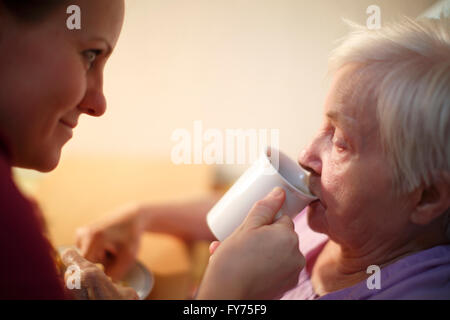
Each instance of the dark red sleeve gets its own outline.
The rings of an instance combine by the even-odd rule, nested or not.
[[[32,205],[27,201],[14,184],[11,175],[11,169],[0,149],[0,272],[0,299],[65,299],[63,285],[57,274],[56,268],[51,253],[51,246],[43,235],[40,222],[33,210]]]

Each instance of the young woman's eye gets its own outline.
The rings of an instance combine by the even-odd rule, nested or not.
[[[95,62],[95,61],[97,58],[97,56],[101,54],[101,50],[97,50],[91,49],[92,50],[87,50],[83,52],[83,56],[84,55],[89,70],[92,67]]]

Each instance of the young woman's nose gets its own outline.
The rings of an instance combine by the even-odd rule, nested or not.
[[[106,110],[106,99],[103,93],[103,88],[102,79],[101,77],[95,81],[94,79],[89,79],[87,89],[84,97],[78,107],[81,111],[81,112],[85,113],[89,115],[98,117],[104,114]]]
[[[320,155],[320,149],[319,140],[315,139],[310,143],[308,147],[301,152],[298,159],[298,163],[306,170],[314,174],[321,175],[322,167],[322,163]]]
[[[85,95],[84,99],[82,101],[78,106],[81,111],[89,115],[98,117],[104,114],[106,110],[106,100],[104,96],[102,91],[88,90]]]

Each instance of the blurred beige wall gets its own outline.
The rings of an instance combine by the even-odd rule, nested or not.
[[[321,0],[317,1],[289,0],[127,0],[125,22],[120,41],[105,70],[105,91],[108,102],[107,113],[100,119],[83,116],[73,138],[65,148],[64,154],[121,154],[155,156],[168,158],[175,143],[170,139],[173,131],[179,127],[192,131],[193,120],[202,120],[205,129],[210,128],[275,128],[280,130],[280,147],[293,157],[308,143],[320,125],[323,102],[327,87],[327,57],[339,38],[349,31],[342,18],[365,24],[367,7],[374,4],[380,6],[382,24],[402,15],[414,17],[433,4],[433,0]]]

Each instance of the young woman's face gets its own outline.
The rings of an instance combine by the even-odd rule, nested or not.
[[[105,64],[118,39],[124,16],[124,0],[78,0],[59,7],[42,21],[35,24],[26,24],[15,19],[2,8],[0,16],[0,131],[11,145],[12,165],[44,171],[49,171],[55,168],[58,163],[63,145],[70,139],[82,113],[94,116],[100,116],[105,112],[106,102],[103,92],[103,72]],[[77,4],[81,10],[81,29],[68,30],[66,21],[71,14],[66,13],[67,5]]]

